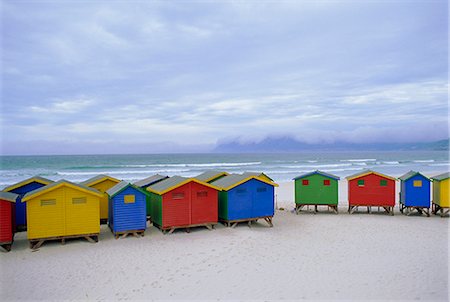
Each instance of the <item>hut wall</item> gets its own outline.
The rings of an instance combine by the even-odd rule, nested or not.
[[[110,217],[110,221],[114,221],[113,222],[112,228],[114,232],[118,232],[134,230],[142,230],[146,229],[146,198],[145,194],[136,190],[131,187],[127,187],[127,188],[118,194],[113,197],[110,201],[112,205],[112,217]],[[125,195],[130,195],[134,196],[134,202],[130,203],[125,203]]]
[[[11,202],[7,200],[1,200],[0,198],[0,242],[11,242],[13,238],[14,228],[14,203]]]
[[[190,201],[191,197],[190,187],[190,183],[188,183],[163,194],[162,201],[162,216],[163,214],[162,225],[163,227],[167,227],[189,225],[191,220],[191,205]]]
[[[158,226],[162,226],[163,217],[161,216],[163,215],[162,208],[162,196],[154,193],[153,192],[149,192],[149,196],[148,196],[150,203],[150,212],[148,212],[152,222]]]
[[[405,206],[409,206],[430,207],[430,181],[424,177],[420,175],[415,175],[407,180],[402,182],[401,201]],[[414,186],[414,181],[421,181],[421,187]]]
[[[317,174],[312,174],[308,176],[300,179],[295,180],[295,203],[300,204],[338,204],[338,184],[337,180],[330,178]],[[308,185],[304,185],[302,180],[308,180]],[[324,185],[324,180],[329,180],[329,185]]]
[[[374,206],[386,206],[393,207],[395,204],[395,181],[390,179],[384,178],[378,175],[374,174],[368,174],[368,175],[350,180],[348,183],[349,205]],[[364,186],[358,186],[358,180],[364,180]],[[386,182],[386,186],[381,186],[380,182],[383,180]]]
[[[191,224],[198,224],[216,222],[218,221],[218,192],[217,190],[203,185],[195,182],[189,182],[189,189],[191,193]]]
[[[118,182],[113,181],[109,179],[106,179],[89,187],[96,189],[103,193],[104,193],[111,188],[115,186]],[[104,194],[104,196],[100,201],[100,219],[108,219],[108,206],[109,198],[107,194]]]
[[[442,207],[450,207],[450,198],[449,194],[450,194],[449,188],[450,184],[450,179],[444,179],[446,180],[436,181],[436,179],[433,183],[433,202],[441,206]]]

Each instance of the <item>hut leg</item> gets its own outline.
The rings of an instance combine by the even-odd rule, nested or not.
[[[115,234],[117,235],[114,236],[116,240],[119,238],[119,235]]]
[[[65,238],[62,238],[61,240],[61,244],[64,245],[65,245]]]
[[[86,236],[84,237],[88,242],[93,243],[97,242],[92,238],[90,236]]]
[[[251,220],[249,220],[248,223],[248,227],[251,228]]]
[[[371,213],[371,207],[368,206],[367,209],[367,213]]]
[[[137,232],[134,232],[132,233],[134,237],[139,238],[140,237]]]
[[[315,209],[314,210],[316,214],[318,212],[317,207],[317,205],[315,205]]]
[[[431,217],[430,216],[429,208],[425,208],[427,209],[424,209],[424,211],[427,217]]]
[[[44,240],[40,240],[37,242],[32,246],[30,247],[34,250],[36,250],[41,247],[44,242]]]
[[[273,227],[272,218],[271,217],[267,217],[266,219],[265,217],[265,221],[269,224],[269,227]]]
[[[175,228],[171,228],[168,233],[168,234],[172,234],[175,230]]]
[[[186,228],[186,233],[190,233],[190,228]]]
[[[231,228],[235,228],[238,223],[239,222],[235,222],[235,223],[231,225]]]
[[[207,224],[208,225],[205,225],[208,230],[212,230],[212,226]]]

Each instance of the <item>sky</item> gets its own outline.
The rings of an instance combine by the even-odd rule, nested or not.
[[[64,154],[193,152],[210,151],[218,143],[232,141],[257,141],[269,136],[290,136],[307,143],[328,143],[339,141],[358,143],[391,142],[424,142],[448,138],[448,1],[246,1],[1,1],[1,154]]]

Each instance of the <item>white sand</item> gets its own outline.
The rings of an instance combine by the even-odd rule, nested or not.
[[[449,242],[448,237],[449,219],[437,217],[406,217],[396,212],[395,216],[372,214],[346,214],[346,196],[341,195],[342,206],[339,215],[322,213],[316,215],[307,213],[298,215],[292,214],[293,202],[292,183],[281,185],[277,192],[278,206],[288,207],[286,211],[277,211],[272,229],[261,222],[249,228],[244,224],[232,229],[219,225],[213,232],[201,227],[188,234],[181,230],[169,235],[164,235],[154,227],[148,229],[144,238],[131,238],[115,240],[107,227],[103,225],[99,243],[93,244],[80,240],[69,241],[63,246],[58,242],[44,244],[39,251],[33,252],[29,249],[25,233],[18,233],[11,253],[0,253],[1,285],[1,301],[20,299],[93,299],[100,300],[123,299],[256,299],[261,300],[296,299],[405,299],[448,300],[449,280]]]

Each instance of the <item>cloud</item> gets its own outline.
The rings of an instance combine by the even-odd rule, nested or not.
[[[39,114],[72,114],[77,113],[82,111],[94,103],[94,100],[86,99],[77,99],[73,100],[59,100],[52,103],[46,106],[31,106],[30,108],[32,112]]]

